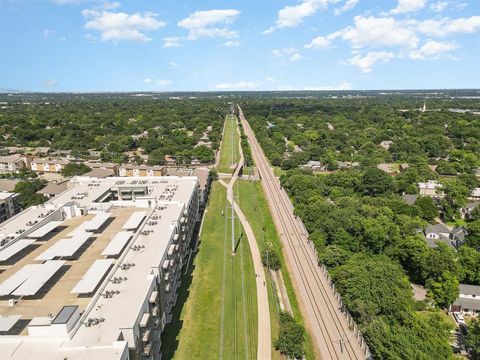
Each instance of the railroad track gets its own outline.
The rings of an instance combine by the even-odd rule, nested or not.
[[[252,130],[239,106],[240,118],[252,149],[252,153],[254,157],[277,229],[281,235],[293,277],[299,293],[300,300],[303,306],[305,320],[314,340],[316,348],[322,359],[365,359],[365,353],[358,342],[355,334],[349,327],[347,317],[341,312],[341,307],[328,283],[326,276],[318,265],[315,254],[308,244],[308,238],[303,229],[293,214],[293,207],[286,193],[280,189],[280,184],[274,175]]]

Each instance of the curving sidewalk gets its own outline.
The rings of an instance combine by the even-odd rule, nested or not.
[[[233,207],[242,225],[250,247],[255,273],[257,274],[256,281],[258,328],[257,339],[258,337],[257,356],[257,360],[271,360],[271,348],[272,344],[271,339],[270,313],[269,308],[267,285],[265,271],[263,265],[259,248],[253,231],[248,221],[240,208],[233,198],[233,187],[238,177],[238,175],[244,163],[244,157],[240,141],[239,146],[240,160],[228,184],[221,180],[219,181],[222,185],[227,187],[227,197],[228,201]]]

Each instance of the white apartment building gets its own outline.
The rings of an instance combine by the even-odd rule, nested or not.
[[[4,156],[0,156],[0,173],[15,172],[19,171],[22,168],[26,166],[25,162],[25,158],[22,155],[18,154],[14,154],[12,155]]]
[[[134,164],[124,164],[119,167],[119,176],[124,177],[159,177],[165,175],[165,168],[161,166],[136,165]]]
[[[111,177],[100,179],[88,177],[76,177],[71,180],[71,188],[42,205],[29,208],[0,225],[0,264],[4,270],[0,275],[0,359],[6,358],[14,360],[72,360],[89,359],[98,360],[160,359],[161,334],[166,324],[171,321],[172,310],[176,303],[182,266],[187,262],[199,205],[199,185],[196,177],[133,177],[129,178]]]
[[[63,169],[70,161],[65,159],[58,159],[38,158],[34,158],[31,162],[31,170],[36,172],[43,173],[60,173]]]

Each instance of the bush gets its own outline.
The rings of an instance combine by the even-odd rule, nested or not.
[[[275,271],[280,269],[281,267],[281,263],[280,258],[277,252],[273,247],[269,246],[267,246],[262,252],[262,262],[264,266],[267,266],[271,269]]]
[[[305,352],[303,347],[305,332],[304,327],[298,324],[292,316],[287,313],[280,313],[280,326],[279,335],[275,342],[275,348],[283,354],[291,358],[299,359],[303,358]]]

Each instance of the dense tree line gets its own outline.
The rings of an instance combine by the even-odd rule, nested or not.
[[[435,358],[434,354],[442,354],[439,358],[449,358],[451,351],[448,343],[450,328],[434,310],[418,312],[427,308],[427,303],[415,302],[409,281],[426,286],[428,299],[434,307],[443,308],[453,303],[458,295],[458,285],[460,281],[473,284],[480,284],[480,253],[473,247],[464,245],[457,251],[443,244],[435,248],[428,247],[421,231],[432,217],[435,210],[428,201],[421,201],[409,206],[395,192],[397,181],[375,168],[369,168],[364,171],[341,171],[325,175],[318,175],[302,170],[291,170],[281,178],[282,185],[293,199],[296,214],[302,218],[318,253],[319,262],[324,264],[330,269],[337,288],[343,296],[346,305],[362,329],[377,358],[418,358],[412,354],[421,354],[425,358]],[[467,245],[472,234],[467,236]]]
[[[337,169],[339,161],[346,162],[359,162],[362,167],[374,166],[380,163],[404,163],[420,165],[438,165],[438,172],[442,175],[449,175],[461,173],[472,173],[480,164],[480,117],[471,113],[459,113],[448,111],[449,108],[468,106],[475,109],[479,108],[478,102],[461,99],[428,99],[427,104],[432,111],[424,112],[417,110],[423,106],[423,98],[399,97],[386,99],[379,96],[353,99],[262,99],[244,101],[243,108],[266,154],[274,165],[287,169],[294,168],[309,160],[320,160],[330,170]],[[378,146],[383,141],[393,142],[388,150]]]
[[[176,156],[180,162],[189,162],[193,157],[205,162],[211,162],[214,158],[213,150],[218,148],[224,116],[227,106],[224,101],[213,99],[178,99],[158,98],[153,96],[111,95],[106,94],[98,95],[52,95],[26,95],[0,96],[4,105],[0,110],[0,122],[1,146],[49,146],[53,150],[72,150],[75,157],[87,157],[89,149],[102,152],[102,160],[107,161],[123,162],[126,158],[124,152],[142,148],[146,154],[150,155],[149,164],[163,164],[165,155]],[[212,144],[212,149],[205,146],[194,147],[210,126],[208,136]]]

